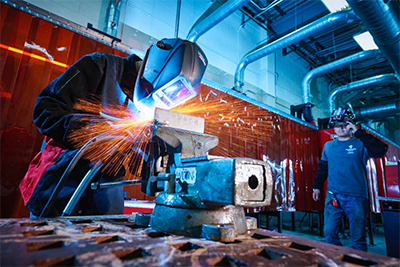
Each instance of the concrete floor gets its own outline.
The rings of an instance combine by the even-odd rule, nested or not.
[[[322,242],[326,242],[324,238],[319,235],[318,227],[315,220],[311,223],[295,221],[296,230],[294,231],[291,230],[291,221],[284,217],[283,218],[283,224],[282,222],[283,233],[286,234],[317,241]],[[385,236],[384,229],[382,224],[373,224],[373,245],[369,244],[371,243],[367,231],[367,236],[368,252],[377,254],[387,256]],[[347,228],[344,233],[340,235],[343,246],[351,248],[351,241],[349,231]],[[271,216],[269,222],[270,226],[268,230],[278,231],[277,223],[277,219]],[[266,220],[265,216],[261,216],[261,228],[266,228]],[[314,227],[310,227],[311,224]]]
[[[382,229],[379,229],[379,230],[373,233],[373,238],[374,244],[370,246],[370,241],[368,237],[367,236],[368,252],[382,255],[386,256],[386,248],[385,237]],[[285,229],[286,227],[284,225],[283,233],[304,238],[322,242],[326,242],[324,238],[320,237],[317,231],[303,230],[292,231],[288,229],[290,228]],[[346,235],[346,236],[341,235],[341,241],[344,247],[348,247],[351,248],[351,241],[350,237]]]

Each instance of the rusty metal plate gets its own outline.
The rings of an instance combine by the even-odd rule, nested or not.
[[[277,233],[265,230],[257,229],[252,237],[244,236],[232,243],[225,243],[161,233],[148,228],[141,228],[134,223],[134,216],[97,216],[68,218],[40,219],[0,219],[0,228],[1,266],[86,266],[90,265],[103,266],[274,266],[278,265],[285,266],[367,266],[371,265],[390,266],[400,266],[400,260],[379,255],[331,245],[319,242]]]

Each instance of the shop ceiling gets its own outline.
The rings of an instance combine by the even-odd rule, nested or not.
[[[279,39],[294,31],[319,19],[331,13],[321,0],[250,0],[245,5],[240,8],[242,15],[242,26],[246,26],[249,21],[254,21],[268,33],[270,43]],[[304,39],[281,50],[281,52],[284,56],[295,53],[310,65],[310,70],[356,53],[363,51],[356,41],[352,37],[367,30],[358,20],[351,23],[344,23],[338,26],[331,27],[329,30],[319,32]],[[350,83],[377,75],[390,73],[394,73],[393,68],[385,58],[381,58],[354,64],[342,69],[338,69],[324,75],[331,81],[333,87],[343,86]],[[376,86],[373,88],[367,88],[356,97],[353,101],[357,100],[361,106],[374,102],[392,99],[395,97],[399,98],[399,85],[395,84],[390,86],[384,86],[385,90]],[[399,1],[394,1],[393,6],[399,10],[400,6]]]

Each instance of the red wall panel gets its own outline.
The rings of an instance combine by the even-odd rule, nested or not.
[[[1,8],[1,25],[0,38],[1,42],[0,55],[1,100],[1,163],[1,217],[16,217],[29,215],[25,209],[20,210],[21,200],[18,186],[23,177],[32,158],[39,152],[43,138],[34,125],[32,119],[32,114],[37,96],[45,86],[65,71],[66,68],[53,64],[49,60],[45,61],[30,56],[31,53],[44,58],[50,59],[46,54],[51,55],[55,61],[71,65],[84,55],[98,51],[113,53],[123,56],[125,54],[106,45],[26,13],[2,3]],[[43,50],[30,48],[29,45],[36,45]]]

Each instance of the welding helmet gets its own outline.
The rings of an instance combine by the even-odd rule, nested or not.
[[[355,117],[354,113],[349,109],[351,108],[343,108],[339,107],[339,108],[333,110],[331,115],[330,118],[329,123],[332,127],[333,126],[338,123],[346,123],[348,122],[355,123]]]
[[[133,97],[133,101],[136,107],[142,112],[148,113],[151,117],[156,107],[169,110],[178,105],[183,103],[197,95],[200,87],[200,83],[208,63],[206,56],[200,47],[196,43],[176,38],[171,39],[162,39],[148,49],[139,72],[136,82]]]

